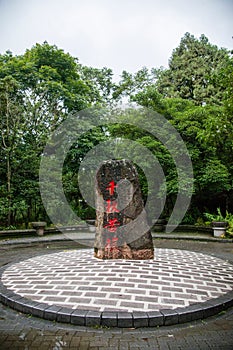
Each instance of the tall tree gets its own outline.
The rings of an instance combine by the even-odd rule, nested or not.
[[[173,52],[169,62],[169,68],[163,71],[158,80],[158,90],[165,97],[179,97],[185,99],[189,99],[194,101],[196,105],[202,105],[208,103],[221,104],[224,91],[214,78],[215,76],[229,59],[228,50],[216,46],[209,43],[208,38],[204,35],[197,39],[189,33],[186,33],[181,40],[180,44]]]
[[[113,98],[117,100],[119,100],[122,98],[128,98],[133,101],[135,95],[143,91],[147,88],[155,85],[159,76],[160,76],[163,69],[161,68],[157,69],[153,67],[150,71],[148,68],[144,67],[141,69],[133,74],[126,71],[122,71],[121,79],[119,83],[115,85],[113,93]]]
[[[20,104],[20,98],[17,90],[18,86],[16,80],[11,77],[6,77],[0,81],[0,128],[1,132],[0,136],[1,146],[1,180],[6,179],[6,186],[3,185],[5,181],[2,181],[1,190],[3,197],[1,198],[0,211],[4,212],[7,216],[7,222],[10,226],[12,219],[13,197],[12,181],[14,169],[16,165],[16,159],[15,155],[25,128],[25,121],[22,112],[22,108]]]
[[[76,112],[96,104],[106,102],[108,93],[110,93],[112,74],[110,69],[97,70],[81,66],[76,59],[62,50],[45,42],[41,45],[37,44],[23,55],[15,56],[9,51],[0,56],[0,117],[1,133],[0,137],[1,147],[0,154],[1,158],[0,171],[0,221],[12,225],[19,217],[28,221],[39,219],[39,215],[45,215],[40,198],[39,187],[39,168],[40,158],[49,135],[54,131],[67,116],[69,112]],[[69,181],[68,176],[64,176],[65,181]]]

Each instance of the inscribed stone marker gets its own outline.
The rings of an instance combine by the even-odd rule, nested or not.
[[[138,174],[133,164],[127,160],[109,160],[102,163],[96,175],[96,233],[94,249],[94,256],[101,259],[140,259],[142,260],[154,258],[154,251],[151,233],[148,225],[139,182]]]

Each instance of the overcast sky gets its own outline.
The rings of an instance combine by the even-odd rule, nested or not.
[[[219,46],[233,49],[233,0],[106,0],[0,0],[0,53],[4,53],[8,48],[15,54],[24,53],[27,48],[31,48],[35,43],[42,43],[46,40],[51,44],[55,44],[60,48],[78,58],[80,63],[94,67],[107,67],[112,68],[117,77],[123,70],[134,72],[144,66],[149,68],[154,67],[167,66],[172,50],[178,46],[182,37],[187,31],[199,38],[202,33],[209,37],[210,42]]]

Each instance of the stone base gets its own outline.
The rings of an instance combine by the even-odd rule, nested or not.
[[[139,260],[147,260],[154,259],[154,250],[152,249],[144,249],[132,250],[126,243],[124,247],[105,249],[107,248],[101,249],[94,248],[94,257],[100,259],[118,259]]]

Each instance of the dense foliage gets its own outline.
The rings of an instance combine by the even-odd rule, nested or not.
[[[43,45],[37,44],[23,55],[15,56],[9,51],[0,56],[0,214],[0,227],[20,226],[23,222],[26,226],[32,220],[48,220],[40,197],[39,184],[39,172],[40,158],[49,135],[66,119],[68,113],[93,106],[112,106],[117,102],[127,99],[164,115],[175,127],[182,137],[191,155],[194,170],[195,186],[190,209],[183,222],[193,223],[206,212],[214,212],[218,206],[224,212],[233,212],[233,60],[230,53],[209,43],[208,39],[203,35],[198,40],[187,32],[170,58],[168,69],[142,69],[134,74],[123,71],[119,84],[113,83],[113,73],[109,68],[97,69],[81,65],[78,60],[55,46],[50,46],[46,41]],[[170,155],[165,146],[150,134],[129,126],[113,125],[107,129],[99,127],[81,137],[77,145],[73,145],[68,153],[63,172],[63,186],[69,201],[74,209],[84,218],[93,217],[94,211],[82,201],[78,186],[77,171],[82,160],[90,149],[110,136],[127,138],[137,141],[152,151],[157,157],[166,176],[167,188],[167,199],[163,215],[167,216],[171,213],[177,193],[177,174]],[[140,174],[145,196],[147,187],[145,178]]]

